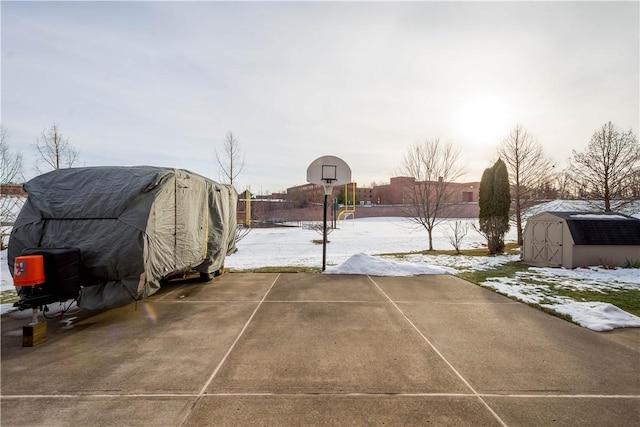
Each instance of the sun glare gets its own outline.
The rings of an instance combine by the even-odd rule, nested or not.
[[[459,108],[455,121],[456,133],[464,140],[461,142],[482,145],[491,145],[498,144],[506,135],[513,124],[510,121],[510,113],[507,104],[504,100],[497,97],[488,96],[486,97],[478,97],[468,98]]]

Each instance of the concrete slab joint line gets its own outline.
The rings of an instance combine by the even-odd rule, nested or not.
[[[367,276],[370,281],[375,285],[378,290],[394,307],[409,324],[445,363],[466,386],[470,389],[473,394],[487,409],[502,426],[507,427],[507,425],[482,397],[461,374],[444,356],[435,346],[418,328],[399,307],[383,290],[371,276]]]
[[[273,287],[280,277],[280,272],[278,274],[269,287],[258,304],[229,348],[204,385],[196,398],[185,413],[185,414],[180,425],[184,425],[188,418],[191,412],[196,406],[219,371],[241,338],[258,311],[264,302]]]

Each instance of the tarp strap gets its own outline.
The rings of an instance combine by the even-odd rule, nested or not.
[[[205,235],[205,239],[203,259],[205,259],[206,261],[208,250],[208,240],[209,234],[208,230],[209,226],[209,215],[205,215],[206,220]]]

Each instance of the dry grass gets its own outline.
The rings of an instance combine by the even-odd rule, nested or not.
[[[408,255],[449,255],[453,256],[457,255],[474,256],[490,256],[489,252],[487,248],[475,248],[473,249],[462,249],[459,254],[454,250],[442,250],[406,252],[398,253],[383,253],[377,255],[388,256],[404,257]],[[515,243],[507,243],[505,246],[505,254],[515,254],[519,253],[520,247]]]

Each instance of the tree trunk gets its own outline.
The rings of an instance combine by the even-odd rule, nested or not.
[[[605,208],[605,212],[611,212],[610,199],[610,193],[609,189],[608,182],[605,182],[604,189],[604,198]]]
[[[520,198],[516,199],[516,216],[517,238],[517,242],[519,246],[523,246],[523,234],[522,225],[521,204],[519,199]]]

